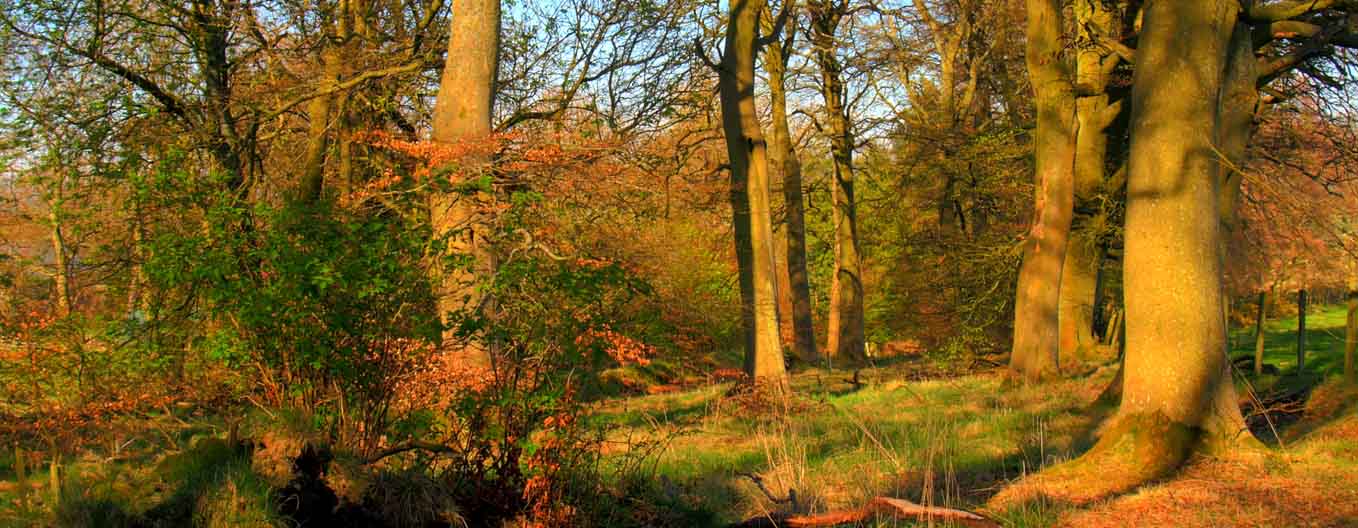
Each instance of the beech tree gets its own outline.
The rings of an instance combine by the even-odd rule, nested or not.
[[[855,180],[853,157],[854,143],[841,62],[838,56],[840,43],[837,33],[841,23],[850,13],[850,3],[846,0],[816,0],[808,3],[812,52],[820,74],[819,87],[824,105],[823,126],[830,142],[830,152],[833,163],[833,176],[831,185],[834,262],[827,329],[826,355],[829,359],[857,363],[866,359],[864,320],[864,299],[862,258],[860,253],[857,212],[854,191]]]
[[[1064,49],[1061,33],[1064,26],[1061,2],[1047,0],[1028,0],[1028,35],[1026,59],[1035,97],[1037,128],[1033,142],[1036,161],[1036,203],[1035,218],[1023,248],[1023,262],[1019,273],[1010,369],[1025,380],[1036,381],[1057,374],[1059,349],[1058,320],[1062,267],[1067,249],[1073,203],[1073,174],[1076,151],[1076,123],[1075,88],[1071,72],[1061,56]]]
[[[708,60],[700,46],[696,51],[717,71],[723,131],[729,159],[731,199],[741,295],[741,314],[745,337],[745,372],[755,384],[766,384],[780,391],[786,383],[786,373],[778,326],[767,147],[759,121],[755,100],[755,60],[758,49],[770,40],[776,40],[788,14],[785,10],[769,37],[760,37],[760,18],[766,7],[762,0],[730,0],[723,53],[719,64]]]
[[[770,105],[771,143],[767,154],[771,165],[778,168],[782,187],[785,211],[784,243],[786,256],[784,273],[778,276],[786,278],[780,285],[780,290],[786,291],[791,309],[790,320],[793,330],[793,348],[797,356],[808,362],[819,362],[820,356],[815,339],[807,259],[805,207],[803,189],[802,167],[788,122],[786,81],[789,59],[795,48],[797,30],[782,31],[782,38],[770,38],[764,49],[765,57],[764,66],[767,77]],[[772,17],[765,17],[767,29],[772,33],[774,21]],[[795,3],[789,2],[785,9],[795,10]]]
[[[1063,500],[1082,501],[1124,491],[1175,470],[1191,453],[1204,448],[1227,449],[1253,438],[1246,434],[1224,353],[1226,333],[1221,282],[1220,164],[1216,156],[1221,124],[1219,101],[1232,55],[1231,36],[1249,28],[1237,23],[1240,8],[1230,0],[1196,2],[1152,2],[1144,11],[1131,97],[1130,148],[1124,273],[1127,345],[1120,410],[1115,422],[1081,458],[1049,469],[995,497],[995,503],[1023,500],[1038,490]]]
[[[1076,149],[1073,165],[1072,229],[1062,270],[1058,316],[1059,332],[1059,357],[1063,362],[1088,357],[1096,343],[1094,330],[1099,273],[1105,258],[1107,239],[1112,228],[1116,197],[1125,181],[1125,173],[1120,170],[1126,146],[1115,123],[1125,112],[1125,90],[1118,90],[1112,85],[1121,65],[1125,64],[1131,54],[1120,42],[1130,28],[1126,29],[1128,2],[1079,1],[1075,3],[1076,39],[1075,63]]]
[[[454,0],[448,51],[432,120],[434,141],[445,143],[484,140],[493,132],[492,121],[498,62],[501,7],[499,0]],[[439,312],[448,328],[444,335],[445,347],[456,337],[451,317],[461,312],[478,312],[486,301],[476,290],[477,276],[484,278],[493,265],[487,237],[488,222],[478,215],[479,202],[494,199],[487,193],[473,189],[455,189],[431,193],[429,200],[430,217],[435,237],[447,238],[449,255],[471,256],[471,265],[451,265],[449,257],[432,266]],[[488,344],[471,341],[460,347],[465,363],[487,367],[492,361]],[[489,173],[489,159],[473,157],[461,161],[464,178],[474,181]]]

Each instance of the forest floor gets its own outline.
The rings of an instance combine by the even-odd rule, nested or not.
[[[1298,377],[1295,372],[1295,318],[1272,321],[1266,327],[1266,361],[1280,372],[1255,379],[1249,372],[1238,379],[1244,410],[1269,447],[1265,451],[1194,459],[1175,477],[1114,499],[1079,507],[1037,504],[1002,512],[985,511],[985,502],[1009,481],[1078,455],[1090,446],[1112,409],[1092,404],[1114,375],[1115,362],[1068,380],[1035,387],[1009,387],[998,372],[909,381],[927,362],[919,358],[862,370],[855,384],[850,372],[809,369],[794,374],[795,400],[786,403],[750,402],[726,396],[729,385],[710,385],[686,391],[613,400],[600,411],[599,417],[617,426],[616,439],[659,441],[657,477],[672,493],[713,509],[721,524],[780,513],[816,513],[860,507],[875,496],[899,497],[923,504],[982,511],[1006,526],[1358,526],[1358,392],[1344,388],[1336,376],[1342,368],[1344,311],[1336,306],[1308,316],[1307,370]],[[1233,331],[1234,357],[1253,354],[1253,330]]]
[[[980,511],[1007,526],[1358,526],[1358,394],[1340,384],[1344,317],[1342,309],[1327,308],[1309,316],[1307,372],[1295,375],[1295,320],[1281,319],[1268,324],[1266,361],[1279,373],[1239,379],[1246,412],[1269,447],[1259,452],[1193,460],[1175,477],[1114,499],[1078,507],[1034,503],[1009,511],[987,511],[985,502],[1010,481],[1078,455],[1089,446],[1112,409],[1091,404],[1114,376],[1116,362],[1092,367],[1066,380],[1029,388],[1006,384],[998,371],[958,376],[919,356],[898,359],[857,372],[804,369],[793,374],[794,398],[777,402],[730,394],[731,382],[653,387],[663,394],[611,398],[598,404],[593,418],[611,426],[606,460],[620,462],[647,445],[655,486],[671,501],[705,513],[703,523],[720,526],[778,512],[816,513],[859,507],[875,496],[891,496],[926,504]],[[278,525],[276,518],[241,519],[238,512],[267,512],[270,484],[256,468],[233,466],[230,453],[189,455],[191,446],[220,446],[230,426],[203,409],[180,409],[157,416],[130,416],[110,427],[104,440],[58,462],[60,479],[52,477],[50,461],[16,469],[12,457],[0,455],[0,526],[50,525],[51,482],[61,482],[60,492],[84,494],[83,507],[145,513],[156,507],[195,508],[230,513],[219,526]],[[1252,329],[1233,331],[1234,356],[1252,355]],[[215,456],[227,462],[202,472],[203,459]],[[242,501],[261,502],[256,508],[229,507]],[[192,475],[210,473],[211,481],[197,482]],[[32,459],[43,446],[25,446]]]

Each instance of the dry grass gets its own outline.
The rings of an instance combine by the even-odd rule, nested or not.
[[[847,373],[815,370],[798,374],[792,381],[802,401],[773,414],[750,414],[724,397],[724,386],[614,401],[599,411],[603,419],[622,425],[620,437],[655,438],[681,431],[659,457],[657,472],[699,497],[726,522],[779,512],[815,513],[860,507],[876,496],[902,497],[926,506],[975,507],[1010,479],[1069,458],[1098,423],[1084,412],[1085,403],[1096,396],[1112,372],[1038,388],[1006,387],[1000,375],[984,374],[950,379],[907,381],[909,373],[886,368],[864,371],[865,386],[854,389]],[[747,475],[757,475],[768,490],[764,492]],[[796,504],[787,499],[795,492]]]
[[[978,375],[944,380],[906,381],[884,369],[865,376],[873,382],[857,390],[825,383],[849,375],[816,371],[800,374],[793,382],[809,405],[792,406],[793,412],[751,417],[723,398],[724,385],[613,402],[599,411],[602,418],[621,425],[620,435],[652,438],[679,433],[662,453],[656,471],[727,522],[776,513],[816,513],[859,507],[875,496],[896,496],[928,505],[975,509],[1022,477],[1074,458],[1091,445],[1108,411],[1088,407],[1112,376],[1111,368],[1089,376],[1033,388],[1008,386],[996,375]],[[1287,447],[1223,458],[1197,458],[1164,481],[1110,499],[1075,505],[1037,501],[990,513],[1007,526],[1358,526],[1358,418],[1353,411],[1358,399],[1352,391],[1326,384],[1316,390],[1304,419],[1291,427]],[[767,492],[747,476],[758,476]]]
[[[1129,520],[1135,519],[1138,526],[1212,527],[1217,526],[1358,526],[1358,491],[1353,484],[1357,476],[1352,461],[1334,461],[1313,453],[1302,452],[1256,457],[1239,457],[1196,460],[1170,480],[1083,510],[1070,511],[1061,517],[1059,525],[1085,528],[1127,526]]]

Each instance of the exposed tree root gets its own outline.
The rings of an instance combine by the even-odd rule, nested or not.
[[[950,522],[962,526],[981,528],[997,528],[1001,525],[992,520],[977,514],[965,511],[946,508],[925,506],[901,499],[885,497],[876,497],[861,509],[837,511],[814,515],[800,515],[776,514],[752,518],[733,526],[733,528],[804,528],[827,527],[861,523],[873,519],[884,520],[891,519],[925,521],[929,520]]]
[[[1151,415],[1123,416],[1104,434],[1090,451],[1075,460],[1057,465],[1025,478],[1006,488],[989,501],[988,508],[999,512],[1042,499],[1057,503],[1077,505],[1085,504],[1130,491],[1144,484],[1168,476],[1187,459],[1199,437],[1199,431],[1174,422],[1159,413]]]

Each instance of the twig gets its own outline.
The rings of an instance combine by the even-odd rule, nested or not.
[[[789,493],[787,497],[781,499],[774,495],[765,485],[762,478],[757,474],[745,472],[741,472],[736,475],[747,478],[752,481],[761,492],[772,502],[776,504],[790,504],[793,511],[799,511],[799,507],[795,489],[789,489]]]

